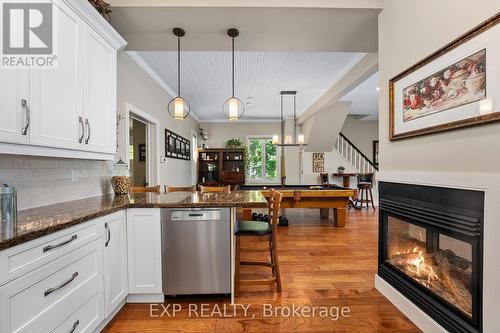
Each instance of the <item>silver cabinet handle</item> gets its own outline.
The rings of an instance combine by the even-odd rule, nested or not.
[[[30,110],[26,99],[21,99],[21,105],[24,110],[25,110],[26,114],[26,125],[21,130],[21,134],[23,135],[27,135],[27,132],[30,125]]]
[[[72,277],[66,281],[60,284],[59,286],[47,289],[44,293],[45,298],[46,297],[52,293],[66,286],[70,283],[77,277],[79,273],[78,272],[74,272],[76,273],[73,273]]]
[[[107,222],[105,224],[105,229],[107,230],[108,238],[106,242],[105,243],[105,247],[108,247],[111,237],[111,234],[109,226]]]
[[[91,136],[91,132],[89,120],[86,117],[85,122],[85,123],[87,127],[88,131],[88,135],[85,141],[85,144],[88,144]]]
[[[78,120],[80,127],[81,134],[78,141],[80,142],[78,143],[82,143],[83,142],[84,132],[85,134],[83,119],[80,115]]]
[[[49,251],[67,244],[77,239],[77,235],[73,235],[71,238],[58,244],[54,245],[49,245],[44,247],[43,250],[44,253]]]
[[[68,333],[72,333],[75,332],[76,329],[80,323],[79,320],[76,320],[73,325],[71,329]]]

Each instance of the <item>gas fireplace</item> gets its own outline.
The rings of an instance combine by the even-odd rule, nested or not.
[[[379,244],[379,276],[390,284],[450,332],[482,332],[482,256],[484,200],[484,192],[476,191],[404,184],[384,182],[379,182],[380,205]]]

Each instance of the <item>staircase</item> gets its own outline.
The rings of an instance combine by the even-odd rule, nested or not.
[[[335,146],[337,152],[341,155],[355,168],[357,172],[362,173],[375,173],[378,171],[378,167],[365,155],[346,137],[341,133],[339,133]]]

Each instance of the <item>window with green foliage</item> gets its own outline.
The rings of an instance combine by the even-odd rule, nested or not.
[[[255,137],[247,139],[247,173],[246,178],[248,182],[259,183],[259,182],[266,183],[279,183],[278,156],[278,151],[275,145],[272,144],[272,137]]]

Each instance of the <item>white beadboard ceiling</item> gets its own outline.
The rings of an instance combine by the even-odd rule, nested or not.
[[[280,106],[279,92],[283,90],[297,90],[297,108],[298,114],[304,111],[339,79],[347,71],[359,61],[364,53],[324,52],[235,52],[235,95],[246,104],[244,120],[263,121],[275,120],[279,118]],[[195,51],[182,52],[181,94],[190,104],[192,110],[200,121],[223,121],[222,107],[224,102],[231,94],[231,53],[222,51],[201,52]],[[143,51],[137,52],[158,76],[176,93],[177,87],[177,53],[168,51]]]

